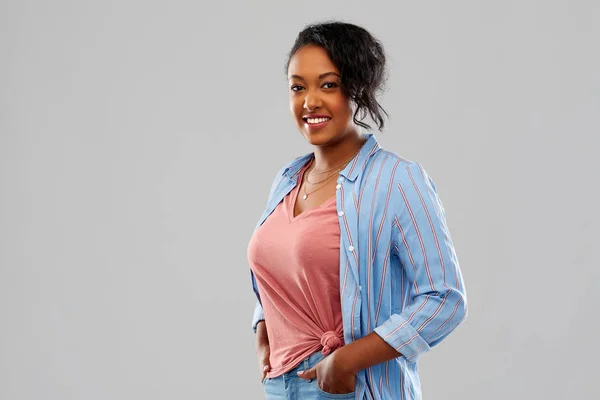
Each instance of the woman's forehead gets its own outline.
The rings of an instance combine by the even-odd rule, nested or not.
[[[295,75],[306,76],[307,78],[311,75],[317,76],[326,72],[339,72],[329,57],[326,51],[322,47],[314,45],[308,45],[299,49],[291,58],[288,69],[288,76]]]

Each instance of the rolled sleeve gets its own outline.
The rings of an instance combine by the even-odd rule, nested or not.
[[[257,299],[256,305],[254,311],[252,322],[252,328],[255,334],[257,330],[257,326],[260,321],[265,319],[264,317],[264,313],[261,305],[259,301]]]
[[[407,359],[414,360],[420,355],[430,350],[430,346],[408,321],[402,314],[393,314],[385,323],[375,328],[375,332],[391,346],[399,352]]]
[[[459,325],[464,321],[467,315],[466,294],[458,261],[446,222],[444,209],[433,182],[421,165],[417,163],[412,163],[403,168],[398,175],[395,203],[394,240],[398,248],[398,256],[406,277],[411,284],[407,304],[401,312],[393,315],[374,330],[379,336],[411,362],[416,362],[418,358],[444,339]]]

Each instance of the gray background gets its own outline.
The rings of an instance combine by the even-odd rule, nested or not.
[[[383,103],[391,116],[386,132],[377,136],[384,147],[423,164],[438,186],[464,275],[469,301],[468,321],[422,359],[420,366],[425,399],[566,399],[598,397],[598,313],[599,169],[596,163],[600,129],[600,4],[596,1],[439,1],[221,2],[204,5],[198,1],[0,1],[0,399],[263,399],[250,322],[254,304],[246,256],[247,243],[263,208],[274,173],[284,163],[311,150],[294,127],[288,109],[284,61],[298,31],[307,23],[336,17],[365,26],[383,42],[390,58],[390,79]]]

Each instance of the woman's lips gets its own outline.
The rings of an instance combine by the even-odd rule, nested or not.
[[[332,118],[326,117],[328,118],[303,118],[304,124],[307,129],[312,131],[313,130],[318,130],[323,128],[328,124],[331,119]]]

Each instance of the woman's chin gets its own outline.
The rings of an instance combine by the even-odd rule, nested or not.
[[[302,134],[309,143],[314,146],[321,146],[325,145],[330,144],[335,141],[335,135],[333,135],[324,130],[312,131],[307,130],[303,128]]]

